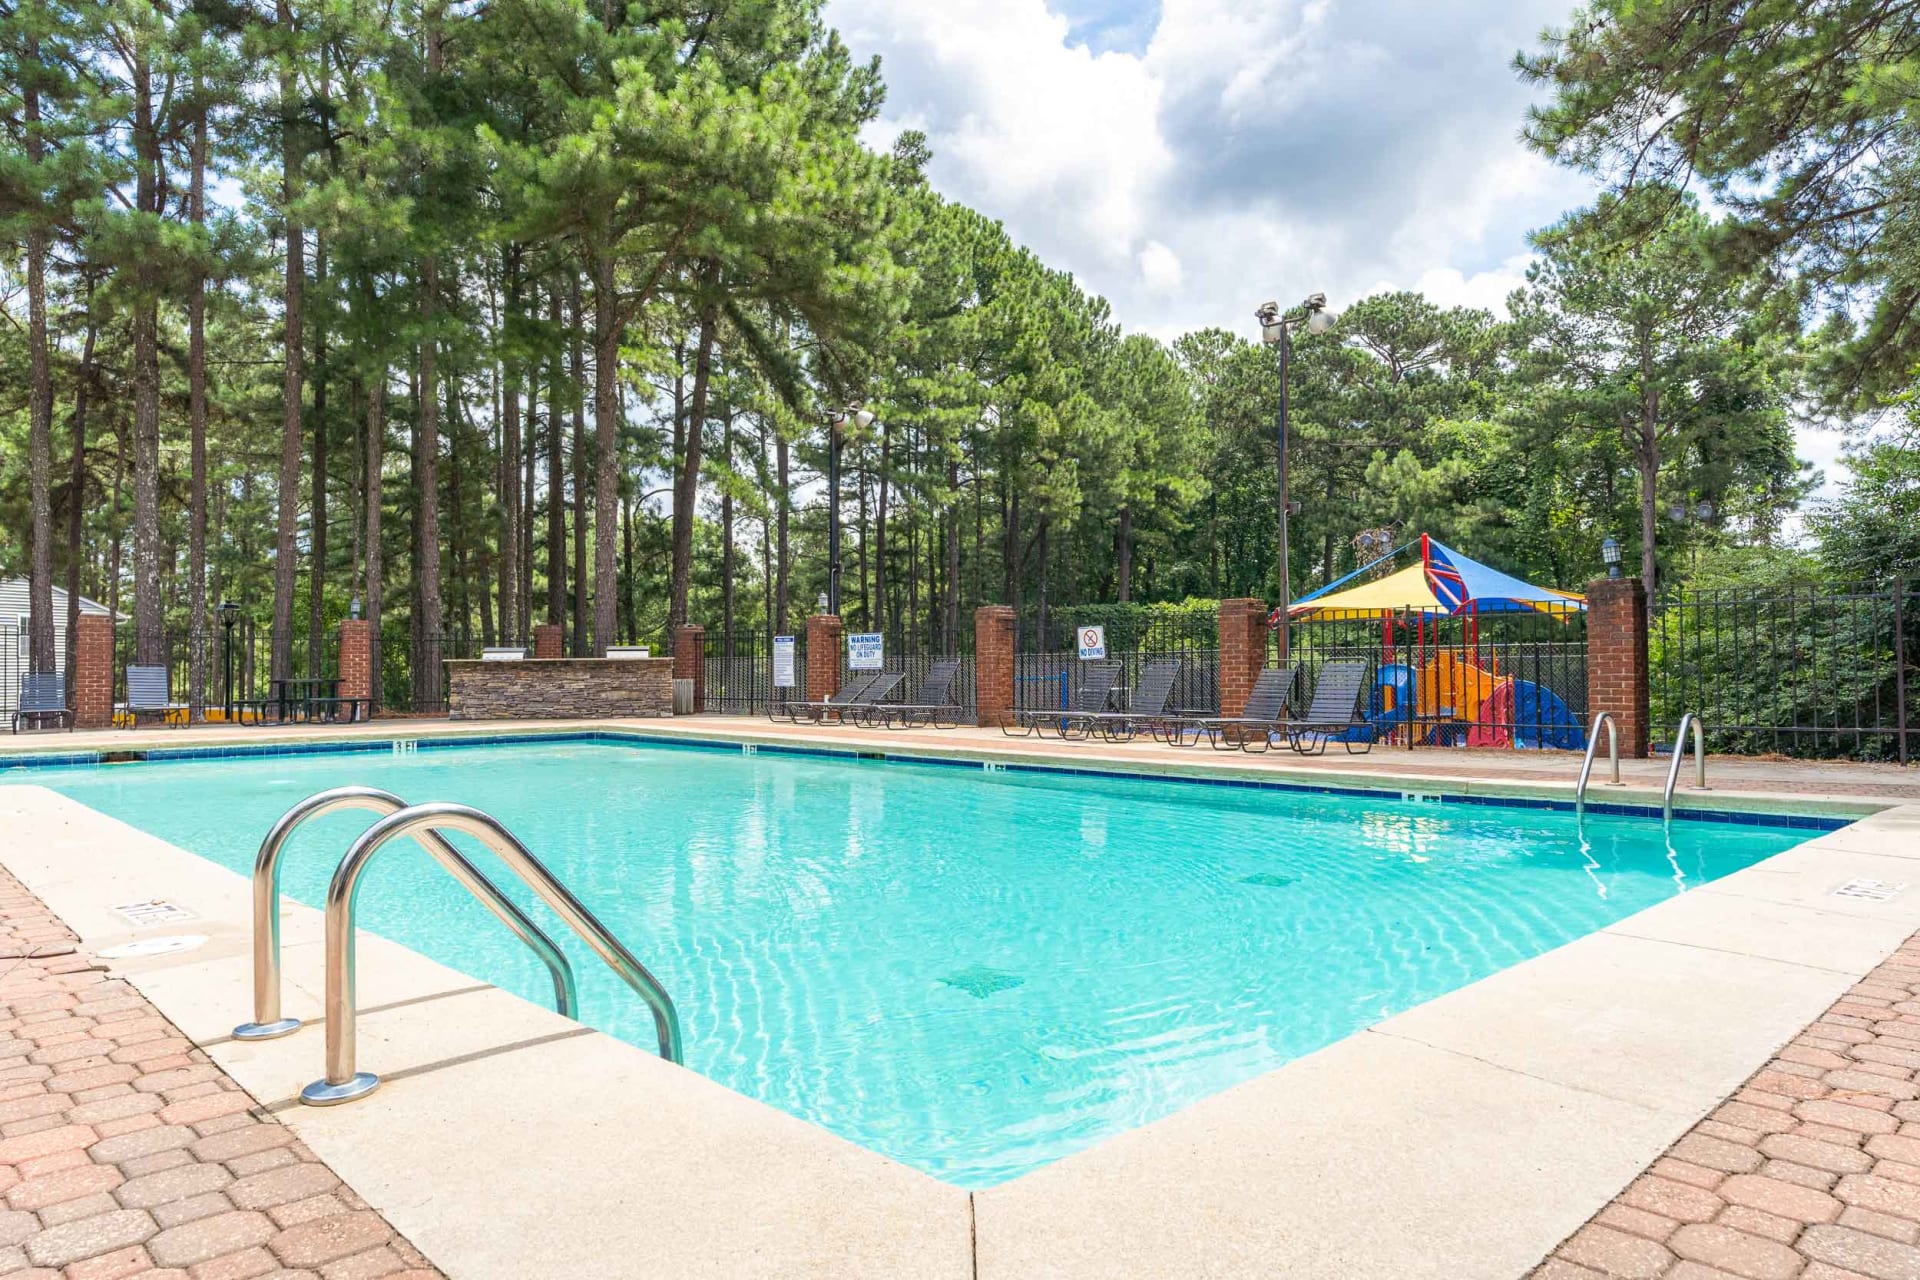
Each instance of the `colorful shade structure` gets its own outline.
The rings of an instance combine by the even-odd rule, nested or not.
[[[1568,617],[1587,609],[1584,596],[1530,584],[1481,563],[1423,534],[1417,543],[1409,543],[1337,581],[1294,601],[1289,610],[1290,618],[1334,621],[1373,618],[1396,614],[1448,617],[1478,617],[1497,614],[1532,613]],[[1421,560],[1386,576],[1348,586],[1417,545]]]

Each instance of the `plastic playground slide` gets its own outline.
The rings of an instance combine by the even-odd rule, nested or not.
[[[1334,736],[1333,741],[1378,741],[1406,726],[1409,710],[1417,707],[1424,720],[1443,714],[1441,697],[1463,704],[1450,721],[1435,722],[1422,736],[1428,745],[1582,750],[1586,746],[1583,728],[1566,703],[1550,690],[1530,681],[1496,676],[1451,654],[1443,654],[1417,671],[1407,664],[1391,663],[1380,666],[1362,726]]]

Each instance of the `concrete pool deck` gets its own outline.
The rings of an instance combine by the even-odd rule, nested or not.
[[[361,1066],[386,1078],[377,1095],[350,1106],[315,1111],[292,1099],[320,1070],[321,1030],[250,1046],[226,1038],[247,1007],[248,890],[243,878],[35,785],[0,787],[0,859],[94,950],[140,935],[111,906],[162,896],[198,917],[168,930],[208,935],[200,950],[112,965],[449,1276],[1143,1276],[1514,1277],[1527,1273],[1920,929],[1920,888],[1882,898],[1833,896],[1856,878],[1903,885],[1920,879],[1920,803],[1920,777],[1905,770],[1713,760],[1710,805],[1866,815],[1859,821],[1414,1009],[1163,1119],[1006,1184],[968,1195],[369,934],[362,943]],[[835,746],[1142,768],[1553,797],[1568,795],[1577,761],[1421,750],[1310,762],[1131,746],[1037,744],[990,734],[796,729],[738,717],[548,725]],[[58,735],[53,751],[502,731],[502,727],[393,722],[349,728]],[[319,1014],[319,914],[289,901],[284,908],[289,1013]],[[1595,789],[1594,799],[1657,803],[1665,762],[1629,762],[1626,789]]]

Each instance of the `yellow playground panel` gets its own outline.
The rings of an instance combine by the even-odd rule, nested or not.
[[[1477,722],[1482,706],[1505,681],[1499,676],[1470,661],[1460,652],[1442,648],[1420,666],[1416,686],[1417,715],[1424,720],[1452,719],[1467,723]]]

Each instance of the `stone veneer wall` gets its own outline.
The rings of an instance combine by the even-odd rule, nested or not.
[[[643,659],[535,659],[519,661],[448,661],[450,720],[547,719],[668,716],[672,714],[672,659],[663,657]]]

